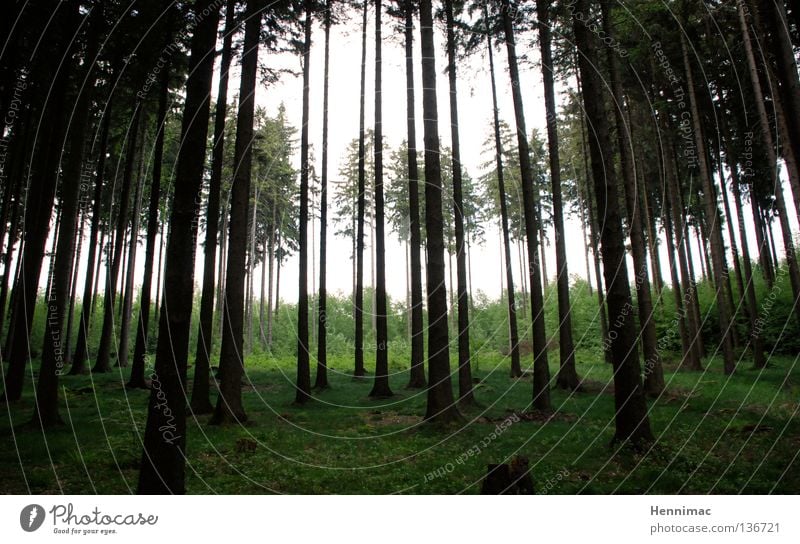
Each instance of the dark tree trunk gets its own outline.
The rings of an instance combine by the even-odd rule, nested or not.
[[[755,102],[758,112],[762,140],[773,174],[774,183],[770,182],[774,188],[775,204],[777,208],[792,291],[796,302],[800,297],[800,269],[798,265],[781,181],[778,168],[777,156],[770,132],[770,127],[763,96],[748,29],[743,0],[737,0],[738,10],[741,29],[754,94]],[[795,312],[796,316],[800,319],[800,313]]]
[[[145,375],[149,334],[152,280],[159,224],[158,217],[159,207],[161,203],[161,187],[162,165],[168,107],[170,67],[168,63],[160,74],[158,102],[158,110],[156,118],[156,137],[153,153],[153,167],[149,198],[144,269],[134,351],[131,373],[127,388],[148,388],[150,384]],[[174,13],[170,11],[165,38],[166,45],[172,38],[171,21]]]
[[[52,272],[52,282],[46,300],[47,314],[41,364],[36,389],[36,404],[32,422],[46,428],[63,423],[58,411],[58,383],[64,367],[64,324],[69,305],[69,286],[72,270],[82,177],[84,141],[88,125],[91,102],[96,77],[93,68],[96,60],[102,15],[102,8],[94,7],[98,11],[86,16],[91,18],[83,69],[76,81],[80,84],[74,108],[70,113],[74,120],[73,129],[65,134],[69,142],[67,159],[63,171],[60,194],[61,224],[59,228]]]
[[[589,3],[585,0],[577,0],[573,17],[573,26],[576,43],[580,52],[579,65],[583,87],[583,101],[588,120],[595,132],[597,138],[590,138],[589,143],[598,213],[602,219],[603,227],[601,237],[609,317],[614,326],[608,337],[614,370],[615,420],[616,424],[615,441],[643,442],[652,440],[636,345],[636,329],[631,315],[632,304],[627,271],[622,223],[617,203],[620,202],[616,178],[609,177],[605,167],[605,160],[612,155],[607,113],[605,109],[601,78],[597,70],[598,62],[597,49],[589,29],[582,19],[590,20]]]
[[[547,410],[551,409],[550,396],[550,375],[548,363],[547,342],[544,318],[544,305],[539,258],[539,229],[536,211],[536,197],[530,160],[530,152],[528,143],[518,69],[513,25],[509,0],[502,0],[501,7],[505,38],[508,54],[508,60],[514,106],[523,198],[525,230],[528,254],[528,272],[530,276],[531,310],[533,326],[533,348],[534,352],[533,379],[533,406],[538,409]]]
[[[685,39],[681,36],[684,68],[686,74],[691,114],[694,130],[694,137],[697,150],[701,181],[703,185],[703,199],[704,209],[707,225],[710,230],[709,235],[715,287],[720,329],[722,337],[722,349],[724,360],[724,369],[726,374],[733,373],[735,366],[735,356],[733,349],[731,310],[729,306],[729,284],[727,280],[728,272],[720,225],[716,188],[710,174],[704,138],[702,132],[692,73]]]
[[[373,387],[368,396],[375,398],[387,398],[393,395],[389,382],[388,353],[388,326],[386,286],[384,205],[383,162],[382,93],[381,13],[382,9],[381,0],[375,0],[376,15],[375,28],[375,115],[374,138],[375,186],[374,191],[375,213],[375,270],[376,274],[375,291],[375,306],[372,310],[376,320],[376,367]]]
[[[314,387],[319,390],[328,387],[327,364],[327,219],[328,195],[327,191],[328,169],[328,131],[329,85],[329,47],[331,23],[331,8],[332,0],[326,0],[324,15],[324,64],[323,87],[322,152],[322,165],[320,195],[320,244],[319,253],[320,269],[319,273],[317,363],[317,367]]]
[[[608,322],[601,268],[601,258],[599,250],[599,238],[592,193],[593,180],[588,155],[587,131],[585,126],[584,115],[581,115],[581,142],[586,184],[585,206],[587,210],[590,230],[590,243],[592,252],[598,299],[598,311],[600,318],[601,338],[606,339],[608,335]],[[611,364],[611,353],[603,342],[603,351],[605,362]],[[577,76],[581,94],[583,88],[580,84],[580,72]]]
[[[69,40],[78,14],[74,4],[49,1],[40,6],[44,13],[55,18],[45,36],[43,49],[30,76],[37,84],[35,100],[41,105],[39,119],[34,120],[42,127],[40,141],[34,150],[31,162],[22,230],[25,238],[19,254],[20,269],[13,293],[13,307],[9,329],[9,346],[6,350],[8,366],[3,397],[4,401],[17,401],[21,397],[26,367],[30,358],[29,342],[42,266],[56,191],[61,153],[65,140],[65,103],[71,69]]]
[[[306,0],[306,13],[304,27],[303,70],[301,152],[299,233],[299,267],[297,367],[295,403],[302,404],[311,398],[309,338],[308,260],[308,254],[314,250],[308,248],[309,190],[309,134],[308,130],[309,110],[310,53],[312,42],[312,0]]]
[[[191,41],[184,110],[182,118],[181,144],[178,154],[170,218],[170,229],[163,282],[170,287],[164,290],[164,301],[161,308],[157,349],[144,438],[144,445],[137,494],[185,494],[186,401],[187,365],[194,276],[195,219],[199,210],[199,202],[207,138],[217,25],[219,21],[219,5],[207,0],[199,0],[194,6],[195,14],[206,13],[206,17],[199,17]]]
[[[675,285],[675,289],[680,289],[680,299],[684,313],[688,351],[684,350],[682,365],[691,370],[702,370],[701,360],[703,353],[699,323],[695,309],[697,294],[693,273],[690,272],[691,256],[690,241],[684,228],[684,215],[679,192],[680,190],[675,162],[675,152],[670,156],[662,156],[664,168],[665,184],[669,207],[672,214],[670,218],[670,225],[673,231],[674,242],[681,279],[680,286]],[[679,298],[677,291],[674,297]],[[662,127],[666,133],[666,127]]]
[[[125,163],[119,203],[115,238],[114,242],[113,253],[107,266],[108,271],[105,284],[103,326],[95,363],[92,369],[92,373],[101,373],[110,371],[110,353],[112,342],[114,338],[114,325],[116,290],[125,243],[125,235],[129,216],[130,192],[133,181],[135,158],[137,153],[142,112],[142,102],[137,97],[132,109],[133,115],[128,129]]]
[[[695,353],[687,322],[687,315],[686,302],[682,293],[684,293],[678,273],[678,259],[680,255],[676,257],[680,234],[674,237],[675,233],[673,226],[671,206],[669,200],[665,200],[664,205],[665,214],[664,221],[668,244],[668,256],[670,268],[673,295],[676,311],[676,319],[681,342],[683,361],[692,361],[695,357]],[[688,366],[697,365],[700,363],[696,361],[693,363],[690,362]]]
[[[753,278],[753,273],[741,200],[740,175],[738,168],[738,161],[735,155],[733,146],[729,145],[730,135],[727,126],[724,103],[720,92],[721,117],[721,128],[724,134],[726,149],[726,159],[731,175],[731,182],[734,206],[741,244],[744,288],[742,294],[747,310],[748,321],[750,326],[750,332],[749,336],[754,359],[754,367],[759,368],[764,368],[767,362],[764,352],[762,339],[759,328],[759,311]]]
[[[405,26],[405,50],[407,91],[406,95],[407,117],[408,182],[409,204],[410,257],[411,335],[411,367],[408,388],[425,388],[423,314],[421,247],[421,237],[418,182],[419,176],[417,158],[415,101],[415,88],[413,66],[413,18],[415,2],[411,0],[404,1]]]
[[[637,297],[637,307],[644,358],[644,390],[647,395],[658,397],[663,391],[665,386],[660,354],[658,350],[647,258],[646,244],[642,219],[642,206],[638,196],[638,186],[636,178],[635,163],[632,150],[633,142],[623,112],[624,102],[616,51],[606,48],[607,58],[610,75],[612,98],[618,146],[620,155],[634,269],[634,281]],[[601,5],[602,9],[603,28],[607,36],[613,36],[614,32],[611,24],[609,0],[604,0]]]
[[[232,52],[232,40],[236,25],[235,16],[236,0],[227,0],[225,23],[215,115],[211,170],[207,208],[204,250],[203,281],[200,308],[200,318],[195,359],[195,366],[190,407],[194,414],[208,414],[214,410],[210,400],[209,374],[210,358],[213,342],[214,299],[215,285],[215,266],[217,255],[217,241],[219,228],[222,169],[224,157],[224,134],[227,109],[227,95]]]
[[[243,326],[245,291],[244,281],[247,247],[252,155],[253,122],[254,117],[259,38],[261,23],[261,2],[257,0],[248,0],[247,7],[239,95],[234,162],[238,165],[231,189],[228,249],[223,313],[222,340],[219,370],[219,395],[212,420],[214,424],[246,421],[247,417],[242,404],[241,390],[244,371],[243,339],[244,331]]]
[[[124,293],[122,308],[122,316],[120,324],[120,333],[118,345],[117,367],[128,367],[130,335],[130,323],[132,316],[132,309],[134,294],[134,276],[140,224],[143,178],[143,151],[139,158],[139,165],[136,182],[136,188],[131,223],[131,230],[127,263],[127,268],[125,272]]]
[[[461,416],[454,401],[450,374],[449,343],[444,253],[444,222],[442,212],[442,190],[436,85],[435,51],[431,0],[420,0],[420,11],[425,165],[425,217],[426,233],[428,312],[428,385],[425,421],[445,423],[460,420]]]
[[[548,7],[544,0],[537,0],[538,30],[542,64],[542,72],[546,113],[549,157],[551,176],[551,187],[553,203],[553,218],[555,237],[559,323],[560,366],[556,382],[558,387],[568,390],[580,389],[580,382],[575,365],[575,350],[572,333],[571,308],[569,294],[569,276],[566,249],[560,174],[561,170],[557,124],[557,116],[554,92],[554,79]]]
[[[358,178],[356,244],[356,275],[355,298],[355,337],[354,356],[355,360],[354,377],[360,377],[365,375],[363,346],[363,306],[364,230],[365,192],[365,105],[367,17],[368,2],[364,0],[362,20],[362,39],[361,62],[359,131],[358,158]]]
[[[64,364],[67,365],[71,364],[71,341],[73,328],[78,286],[78,277],[83,245],[85,228],[86,209],[80,211],[81,217],[76,235],[77,237],[77,244],[73,258],[70,285],[69,306],[68,311],[66,328],[63,340],[64,344],[63,348]],[[86,174],[82,174],[82,183],[84,182],[83,177]],[[81,191],[84,191],[82,186]]]
[[[456,255],[457,294],[458,374],[459,402],[463,404],[475,404],[470,357],[469,310],[465,238],[464,226],[465,222],[462,188],[462,174],[458,120],[456,39],[454,25],[453,0],[445,0],[444,4],[446,18],[450,116],[452,157],[452,173]]]

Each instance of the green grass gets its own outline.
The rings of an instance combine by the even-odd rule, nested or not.
[[[800,472],[795,457],[800,449],[800,424],[797,417],[800,377],[796,357],[772,357],[768,370],[756,371],[744,360],[731,378],[723,375],[720,361],[711,361],[704,372],[675,371],[674,365],[666,364],[667,393],[651,403],[650,420],[658,441],[647,453],[609,445],[613,434],[613,400],[610,369],[594,351],[582,351],[577,355],[579,373],[589,384],[587,392],[574,394],[553,390],[554,415],[549,419],[520,420],[492,438],[498,423],[514,412],[524,412],[531,398],[531,381],[509,379],[507,361],[494,351],[479,352],[476,396],[482,407],[463,410],[467,423],[451,428],[432,428],[421,423],[425,402],[424,392],[404,390],[407,377],[404,361],[392,360],[394,398],[376,402],[367,397],[372,380],[352,380],[350,359],[342,356],[332,358],[331,389],[315,394],[317,401],[302,407],[293,406],[293,358],[261,355],[246,361],[250,385],[242,390],[249,421],[245,426],[209,427],[207,415],[188,421],[187,492],[191,493],[477,493],[488,463],[504,462],[512,455],[528,456],[537,493],[563,494],[586,493],[795,493],[800,491]],[[34,400],[29,377],[23,400],[12,405],[0,424],[0,493],[129,493],[135,490],[148,392],[123,390],[123,377],[116,368],[112,374],[62,378],[61,414],[67,425],[45,434],[29,424]],[[551,372],[555,372],[558,358],[557,351],[550,354]]]

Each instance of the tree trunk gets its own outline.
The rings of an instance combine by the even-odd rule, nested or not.
[[[509,0],[502,0],[501,9],[508,56],[509,72],[511,81],[515,115],[524,210],[525,227],[528,255],[528,270],[530,278],[531,310],[533,329],[533,348],[534,352],[533,379],[533,405],[535,409],[546,410],[551,409],[550,396],[550,375],[548,363],[547,340],[544,318],[544,305],[538,248],[539,228],[536,211],[536,198],[530,158],[517,62],[514,32]]]
[[[519,339],[511,256],[511,245],[508,221],[508,210],[504,176],[503,151],[500,128],[499,112],[494,64],[494,53],[490,34],[487,28],[487,44],[492,91],[494,140],[495,144],[495,161],[498,180],[498,198],[500,206],[502,243],[505,259],[505,268],[507,301],[508,309],[510,354],[511,360],[511,378],[517,378],[522,376],[519,349]],[[487,3],[484,3],[484,15],[488,22],[489,17]],[[503,276],[501,272],[501,297],[502,299]],[[503,259],[501,258],[501,269],[503,269]]]
[[[33,151],[26,194],[25,208],[22,230],[24,234],[24,243],[18,256],[21,268],[13,295],[13,309],[9,326],[10,345],[6,351],[8,364],[3,397],[5,401],[18,401],[21,397],[26,367],[30,358],[29,340],[36,302],[41,270],[56,191],[61,151],[65,141],[65,102],[71,70],[69,39],[78,13],[73,4],[48,2],[44,9],[50,11],[55,19],[50,31],[45,36],[46,47],[31,74],[32,78],[41,77],[35,99],[41,105],[39,118],[35,121],[43,126],[41,142]]]
[[[308,261],[309,250],[308,243],[309,191],[309,135],[308,130],[309,106],[310,53],[312,41],[312,8],[311,0],[306,0],[306,16],[304,24],[303,73],[301,144],[301,153],[299,234],[299,271],[297,369],[295,404],[302,404],[311,398],[309,338]]]
[[[760,82],[750,39],[743,0],[737,0],[738,11],[742,34],[756,106],[758,111],[762,140],[774,175],[774,190],[775,204],[777,208],[792,291],[795,302],[800,298],[800,275],[784,196],[782,183],[780,177],[776,151],[771,136],[769,122],[761,89]],[[797,318],[800,319],[800,313],[795,312]]]
[[[617,182],[606,170],[605,159],[611,155],[611,144],[600,75],[597,71],[598,59],[590,31],[582,19],[589,19],[589,3],[585,0],[577,0],[573,17],[573,26],[576,43],[580,52],[579,67],[583,84],[583,101],[588,120],[595,132],[597,138],[590,138],[589,143],[598,213],[602,219],[603,228],[601,234],[602,248],[609,317],[614,326],[608,337],[614,369],[615,420],[616,424],[615,441],[647,442],[652,440],[636,345],[636,329],[631,315],[632,304],[625,257],[625,250],[621,219],[618,204],[619,200]]]
[[[475,404],[473,388],[470,355],[469,318],[469,301],[467,289],[467,273],[465,239],[465,221],[462,190],[462,173],[458,118],[456,58],[456,39],[454,25],[453,0],[445,0],[444,4],[447,32],[447,49],[449,89],[450,122],[451,130],[453,199],[455,229],[457,298],[458,372],[459,402],[463,404]]]
[[[160,76],[158,102],[158,112],[156,118],[156,137],[153,153],[153,167],[148,210],[144,271],[140,301],[140,305],[131,373],[127,388],[148,388],[150,384],[145,374],[150,326],[150,312],[153,268],[155,259],[156,241],[159,225],[158,214],[161,201],[161,180],[164,143],[168,110],[170,65],[166,65]],[[172,24],[173,10],[168,15],[165,37],[165,45],[172,39]]]
[[[388,351],[387,298],[386,291],[384,211],[383,168],[382,90],[381,14],[382,10],[381,0],[375,0],[376,17],[375,26],[375,97],[374,155],[375,171],[374,203],[375,209],[374,222],[375,226],[374,251],[374,262],[376,277],[374,288],[375,305],[373,309],[376,325],[376,367],[373,387],[368,396],[374,398],[387,398],[393,396],[389,383]]]
[[[197,24],[192,35],[181,134],[181,145],[178,153],[170,218],[170,229],[163,282],[170,287],[164,290],[164,298],[160,315],[158,340],[147,419],[137,494],[185,494],[186,401],[187,365],[194,276],[195,219],[199,211],[199,202],[207,138],[217,25],[219,21],[219,5],[207,0],[199,0],[194,5]],[[252,17],[257,28],[259,17]]]
[[[92,373],[101,373],[110,371],[111,367],[109,362],[111,345],[115,336],[114,329],[116,289],[123,253],[125,236],[129,213],[130,195],[136,154],[138,149],[138,141],[142,109],[141,99],[136,98],[133,108],[133,116],[128,129],[125,162],[122,186],[119,203],[113,254],[110,261],[107,265],[107,276],[105,284],[103,326],[96,360],[92,369]]]
[[[581,128],[581,147],[586,184],[585,183],[586,192],[584,196],[585,206],[587,210],[590,229],[590,240],[593,258],[598,300],[598,311],[600,318],[601,337],[605,340],[608,336],[608,321],[601,270],[601,258],[598,245],[599,241],[598,227],[595,216],[592,192],[593,181],[591,168],[589,162],[589,154],[587,130],[584,118],[585,114],[580,116]],[[604,359],[607,364],[612,364],[611,354],[604,340],[602,346]],[[579,92],[583,93],[579,69],[576,74]],[[576,54],[576,65],[579,61],[579,55]]]
[[[319,275],[318,312],[317,367],[314,388],[320,390],[328,387],[327,364],[327,211],[328,205],[327,201],[328,157],[328,134],[329,82],[329,48],[331,21],[331,0],[326,0],[324,16],[324,52],[322,146],[322,165],[320,195],[320,239],[319,258],[320,266]]]
[[[405,34],[404,40],[406,68],[407,144],[409,211],[410,250],[411,332],[411,361],[408,388],[413,389],[424,388],[426,384],[424,364],[423,301],[422,287],[421,238],[418,183],[419,177],[417,157],[415,99],[415,87],[413,65],[413,16],[415,3],[411,0],[404,0]]]
[[[671,145],[668,149],[674,150],[671,157],[662,156],[666,189],[665,192],[668,199],[669,208],[672,214],[668,225],[673,232],[674,242],[681,279],[679,286],[675,285],[673,289],[680,289],[680,301],[684,314],[687,344],[684,348],[682,365],[691,370],[702,370],[701,359],[703,355],[702,338],[699,327],[700,322],[695,311],[697,295],[693,272],[691,272],[691,256],[690,241],[683,226],[685,216],[679,195],[680,186],[677,177],[674,149]],[[664,133],[668,130],[665,122],[661,128]],[[677,309],[679,293],[675,293]]]
[[[614,116],[616,124],[617,143],[619,148],[632,254],[634,265],[634,284],[637,296],[637,307],[644,360],[644,390],[647,395],[658,397],[663,391],[665,387],[661,358],[657,343],[645,239],[642,218],[642,205],[639,199],[633,151],[633,140],[623,114],[624,102],[616,51],[607,47],[606,52],[610,75]],[[613,35],[609,2],[605,0],[601,4],[604,31],[609,37]]]
[[[753,353],[755,368],[764,368],[767,363],[763,348],[763,343],[760,332],[759,308],[756,296],[745,223],[741,200],[740,177],[737,158],[734,154],[734,149],[730,142],[730,133],[727,127],[726,112],[722,95],[718,90],[718,95],[721,108],[721,126],[724,136],[726,159],[731,175],[733,199],[742,251],[742,261],[744,288],[742,295],[747,311],[748,320],[750,325],[750,332],[749,336]]]
[[[130,330],[130,323],[132,315],[132,307],[134,295],[134,282],[136,255],[138,247],[138,242],[140,222],[143,179],[143,153],[140,153],[134,200],[134,205],[131,222],[131,232],[129,244],[128,264],[125,276],[124,293],[122,308],[122,317],[120,325],[120,333],[117,358],[118,366],[123,368],[128,366]]]
[[[74,108],[71,113],[74,120],[73,130],[67,132],[69,152],[63,172],[60,195],[61,224],[58,230],[56,252],[53,256],[53,277],[46,301],[47,315],[40,370],[36,385],[35,408],[32,422],[46,428],[63,423],[58,411],[58,382],[64,366],[64,324],[69,305],[69,289],[75,249],[75,241],[82,183],[83,150],[93,92],[96,78],[93,69],[96,60],[102,15],[102,9],[97,7],[98,11],[88,15],[91,19],[84,67],[77,80],[81,84]]]
[[[363,286],[364,250],[364,228],[365,194],[365,106],[367,16],[368,2],[364,0],[362,19],[362,39],[361,62],[359,134],[358,154],[358,183],[357,206],[356,255],[355,320],[355,332],[354,377],[360,377],[365,375],[363,346]]]
[[[554,71],[551,47],[548,6],[544,0],[537,0],[538,29],[542,64],[542,72],[546,113],[549,157],[551,176],[551,187],[553,203],[553,219],[556,251],[557,283],[559,319],[559,340],[560,366],[556,382],[558,387],[572,391],[580,388],[580,382],[575,365],[575,349],[572,333],[571,308],[569,293],[569,277],[563,216],[563,209],[561,189],[561,168],[557,127],[557,116],[554,92]]]
[[[246,262],[249,210],[249,200],[251,177],[253,124],[254,116],[259,37],[261,25],[261,3],[256,0],[249,0],[247,6],[237,119],[234,165],[238,165],[231,189],[228,249],[223,316],[223,329],[219,371],[219,397],[211,422],[215,424],[234,422],[243,423],[247,418],[242,403],[241,390],[244,371],[243,348],[243,328]]]
[[[229,77],[232,53],[232,40],[236,27],[235,12],[236,0],[228,0],[226,7],[225,23],[215,115],[211,169],[206,218],[206,228],[204,248],[203,278],[193,383],[190,406],[194,415],[211,413],[213,409],[210,399],[209,375],[210,357],[213,346],[214,297],[215,287],[215,267],[217,256],[217,239],[219,235],[219,226],[222,170],[224,158],[224,134],[227,111],[227,100]]]
[[[444,243],[442,207],[442,190],[436,85],[435,49],[433,31],[433,18],[431,0],[420,0],[421,53],[422,67],[425,168],[425,216],[426,234],[428,310],[428,388],[425,421],[445,423],[462,419],[454,400],[450,376],[449,337],[447,322],[447,295],[445,283]]]

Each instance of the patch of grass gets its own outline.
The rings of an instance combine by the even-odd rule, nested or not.
[[[188,418],[187,483],[189,493],[477,493],[488,463],[506,462],[512,455],[528,456],[537,493],[792,493],[800,490],[800,472],[793,461],[800,448],[800,425],[797,421],[799,372],[794,358],[774,357],[765,371],[750,370],[744,363],[731,378],[722,374],[720,361],[707,362],[706,372],[667,371],[668,392],[651,403],[650,418],[657,441],[647,452],[609,445],[613,434],[613,401],[610,369],[595,352],[578,353],[578,371],[591,385],[584,394],[553,390],[554,417],[523,418],[501,430],[499,422],[526,409],[532,396],[529,379],[510,380],[505,358],[482,352],[476,395],[481,407],[463,410],[466,424],[442,430],[422,424],[426,393],[405,389],[408,371],[399,369],[390,381],[396,397],[378,402],[367,397],[372,379],[353,380],[347,358],[333,358],[330,373],[331,388],[313,395],[315,400],[302,408],[293,405],[294,360],[261,355],[248,361],[247,376],[252,385],[242,387],[249,422],[243,426],[218,427],[207,425],[208,416]],[[124,377],[117,368],[111,374],[62,378],[61,413],[67,425],[46,433],[27,423],[32,414],[33,394],[29,384],[22,400],[12,405],[0,427],[0,491],[7,493],[130,493],[136,486],[148,392],[124,390]],[[550,372],[555,373],[556,355],[552,355]]]

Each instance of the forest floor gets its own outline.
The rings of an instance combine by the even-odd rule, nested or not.
[[[797,358],[773,357],[767,370],[757,371],[745,360],[730,378],[722,373],[720,361],[712,361],[703,372],[680,371],[666,364],[667,392],[651,402],[650,419],[657,441],[647,452],[610,445],[614,429],[611,368],[593,353],[578,353],[578,370],[587,385],[583,393],[552,391],[553,414],[526,413],[531,396],[530,378],[510,380],[506,359],[483,353],[475,370],[477,407],[462,408],[465,424],[438,429],[421,424],[425,403],[425,392],[405,389],[408,371],[395,368],[391,383],[396,396],[386,400],[368,399],[372,379],[353,380],[347,358],[331,360],[331,388],[314,395],[316,400],[302,407],[293,406],[293,359],[249,358],[243,396],[250,422],[242,426],[219,427],[207,425],[208,416],[189,417],[188,426],[187,491],[195,494],[316,493],[478,493],[488,463],[507,462],[514,454],[528,457],[536,492],[557,494],[800,493],[800,417],[800,366]],[[0,423],[0,493],[128,493],[135,492],[148,391],[123,389],[124,378],[117,368],[111,374],[62,378],[61,413],[66,425],[45,434],[29,424],[34,400],[29,380],[23,399],[11,407]],[[550,353],[551,373],[556,371],[557,353]]]

